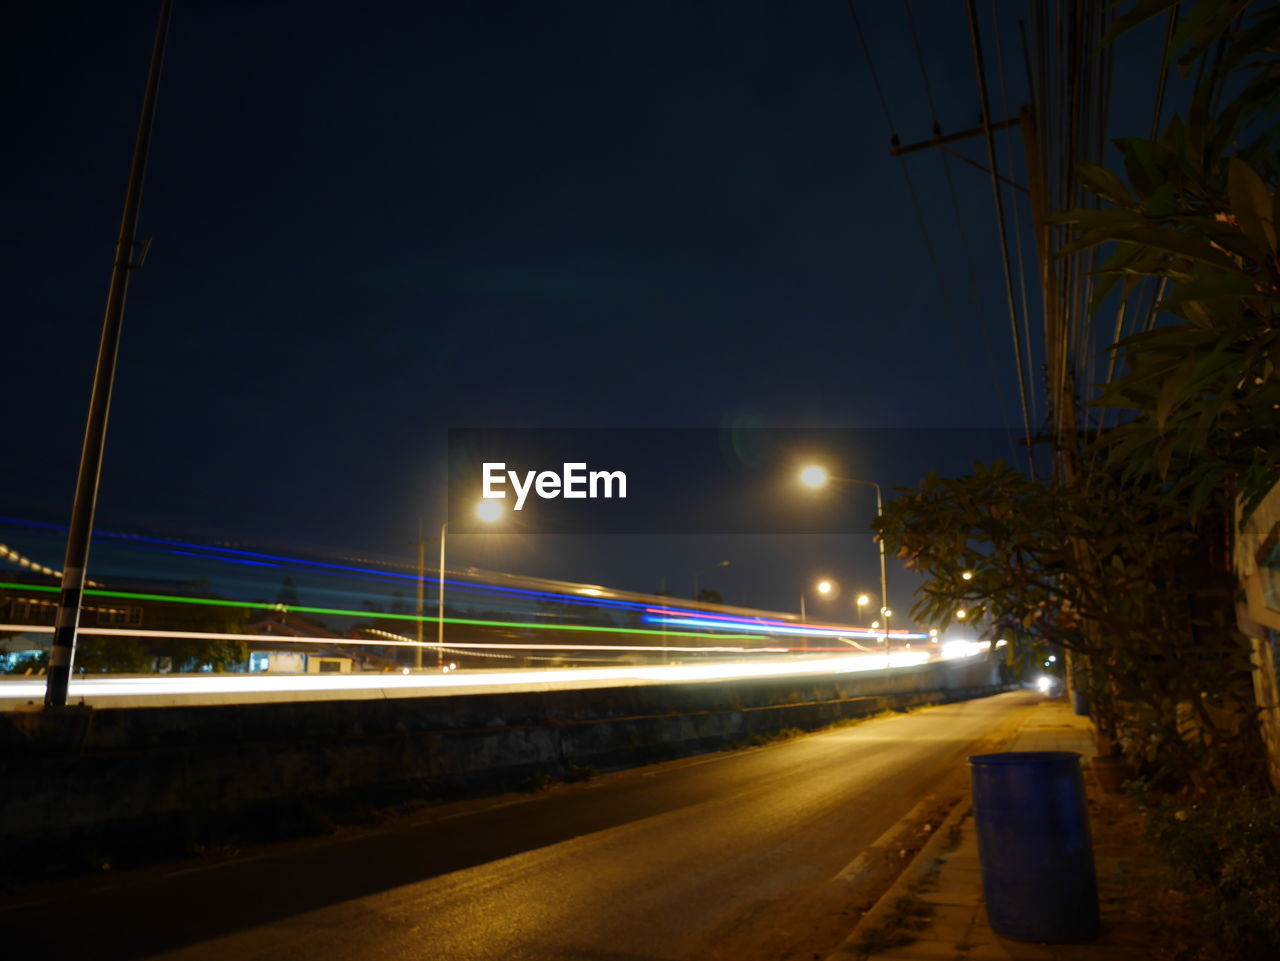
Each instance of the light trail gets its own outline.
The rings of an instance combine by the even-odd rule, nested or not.
[[[686,615],[671,617],[647,614],[642,620],[646,623],[654,623],[708,627],[715,627],[728,631],[737,631],[749,626],[765,630],[770,634],[779,634],[813,636],[878,638],[884,636],[884,632],[872,629],[829,627],[814,625],[772,624],[768,622],[751,622],[744,624],[705,617]],[[899,640],[927,639],[928,634],[898,631],[888,633],[889,638]]]
[[[418,582],[417,573],[404,573],[371,567],[361,567],[220,546],[201,545],[183,541],[111,532],[95,532],[96,537],[128,543],[138,549],[258,567],[279,567],[281,563],[373,579]],[[583,585],[564,585],[568,590],[551,591],[445,578],[445,585],[473,594],[492,594],[554,600],[560,603],[595,608],[604,608],[739,622],[754,625],[775,625],[781,628],[794,628],[795,622],[772,618],[749,617],[709,612],[702,608],[683,608],[672,605],[654,607],[652,601],[625,600],[615,596],[604,596],[602,589]],[[63,526],[0,517],[0,523],[60,531],[67,529]],[[866,628],[852,628],[842,633],[875,638],[885,634]],[[913,639],[924,636],[891,629],[889,636]],[[416,615],[380,615],[417,620]],[[327,613],[326,609],[313,609],[313,613]],[[303,608],[290,606],[291,610],[303,611]],[[156,547],[141,547],[142,544],[160,545]],[[613,595],[629,593],[610,591]]]
[[[357,617],[362,619],[397,620],[435,624],[440,619],[434,615],[387,613],[372,614],[366,610],[331,608],[263,602],[253,602],[97,589],[86,589],[83,593],[88,596],[187,604],[244,609]],[[674,637],[719,638],[720,634],[700,632],[686,632],[639,628],[622,628],[575,624],[541,624],[533,622],[444,617],[445,624],[521,629],[608,633],[628,635]],[[59,587],[0,581],[0,589],[13,589],[58,594]],[[748,639],[766,640],[766,634],[738,635]]]
[[[266,641],[275,644],[311,644],[328,647],[347,646],[391,646],[453,649],[458,650],[525,650],[647,652],[712,653],[750,654],[755,653],[788,653],[790,648],[766,647],[675,646],[550,644],[511,642],[469,642],[451,641],[446,644],[429,641],[332,638],[318,638],[279,634],[243,634],[84,627],[78,628],[77,633],[89,636],[196,639],[230,641]],[[52,634],[55,628],[47,625],[0,624],[0,632],[13,632]],[[715,635],[682,635],[687,636],[719,636]]]
[[[402,697],[607,686],[630,686],[663,683],[700,683],[748,678],[850,673],[921,666],[932,659],[926,652],[898,652],[886,659],[883,655],[851,654],[813,659],[594,668],[527,669],[518,671],[462,671],[443,674],[318,674],[312,675],[218,674],[148,677],[78,677],[71,680],[69,696],[74,700],[167,699],[212,697],[218,700],[282,700],[342,697]],[[0,680],[0,701],[42,700],[46,682],[42,679]]]

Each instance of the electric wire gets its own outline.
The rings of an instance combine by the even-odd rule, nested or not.
[[[1026,380],[1023,361],[1024,352],[1019,328],[1016,303],[1013,289],[1009,247],[1002,194],[998,178],[998,163],[991,126],[991,116],[980,37],[974,0],[965,0],[967,10],[988,155],[992,176],[992,182],[1001,246],[1001,254],[1018,379],[1019,394],[1027,445],[1028,466],[1031,477],[1035,477],[1034,450]]]
[[[1023,243],[1020,226],[1021,216],[1018,202],[1017,191],[1012,191],[1011,196],[1013,208],[1014,246],[1019,283],[1023,333],[1026,354],[1025,358],[1028,381],[1033,382],[1034,365],[1025,269],[1023,258]],[[1003,109],[1006,117],[1011,113],[1008,98],[997,7],[997,0],[992,0],[992,17],[996,47],[997,73]],[[1015,167],[1012,144],[1006,136],[1006,153],[1011,177]],[[1039,423],[1035,392],[1033,388],[1030,393],[1031,421]]]
[[[899,157],[899,164],[927,254],[935,274],[943,300],[947,305],[950,314],[951,298],[945,282],[944,275],[926,223],[915,186],[904,158]],[[884,90],[860,19],[857,13],[853,0],[846,1],[882,111],[891,134],[891,141],[895,146],[899,142],[897,132]],[[969,383],[975,383],[974,372],[958,326],[953,315],[951,327],[956,336],[957,344],[966,379]]]
[[[991,368],[998,369],[986,313],[980,293],[970,245],[960,205],[954,177],[947,155],[953,155],[969,163],[975,163],[969,158],[949,150],[945,145],[941,145],[943,171],[957,227],[968,284]],[[929,105],[933,134],[940,137],[942,130],[910,0],[906,0],[905,7],[918,67],[923,81]],[[1011,431],[1006,408],[1002,396],[997,406],[1006,431]]]

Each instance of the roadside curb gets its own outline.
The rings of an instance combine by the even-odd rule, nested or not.
[[[883,925],[901,899],[910,896],[910,888],[944,862],[954,845],[949,836],[956,827],[972,813],[971,794],[967,789],[915,857],[888,889],[862,917],[847,938],[827,957],[826,961],[866,961],[869,955],[857,946],[866,934]]]

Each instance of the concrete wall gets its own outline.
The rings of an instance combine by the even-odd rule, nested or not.
[[[786,728],[809,729],[893,707],[993,694],[998,682],[993,663],[974,658],[883,673],[477,696],[129,709],[80,708],[0,715],[0,862],[21,850],[98,850],[113,838],[165,848],[241,833],[250,820],[274,825],[267,833],[291,833],[286,822],[304,812],[524,787],[537,776],[565,776],[584,769],[606,770],[718,749]]]

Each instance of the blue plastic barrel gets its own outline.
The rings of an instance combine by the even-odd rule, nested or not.
[[[1079,753],[1070,752],[1007,752],[970,757],[974,811],[987,911],[991,928],[998,934],[1018,941],[1051,942],[1090,941],[1100,934],[1095,872]]]

